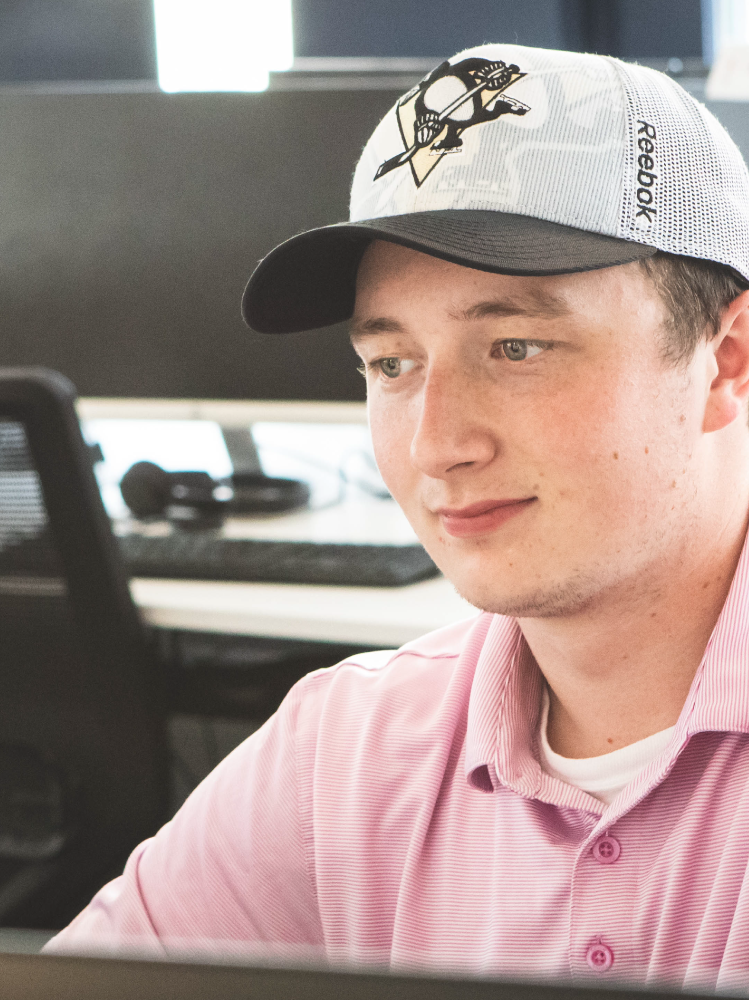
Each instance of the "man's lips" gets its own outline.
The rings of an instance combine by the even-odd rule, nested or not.
[[[465,537],[489,533],[495,530],[513,517],[522,512],[535,501],[535,497],[519,499],[501,499],[478,502],[462,508],[440,508],[436,512],[446,532],[455,537]]]

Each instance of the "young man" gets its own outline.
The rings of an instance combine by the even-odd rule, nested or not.
[[[389,653],[353,660],[307,677],[291,691],[278,713],[209,777],[165,829],[135,851],[125,869],[55,941],[52,950],[214,947],[319,957],[336,962],[699,988],[746,988],[749,978],[749,554],[743,549],[749,510],[749,176],[736,148],[711,116],[665,76],[606,58],[508,46],[487,46],[457,56],[399,102],[370,139],[354,178],[351,223],[303,234],[275,250],[256,270],[245,294],[245,316],[263,333],[306,329],[352,316],[352,339],[366,369],[372,436],[383,477],[439,567],[483,614]]]

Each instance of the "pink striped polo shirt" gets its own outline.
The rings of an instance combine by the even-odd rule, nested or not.
[[[203,782],[172,821],[133,853],[122,876],[102,889],[85,911],[48,946],[54,952],[215,947],[256,957],[306,955],[337,963],[495,975],[745,990],[749,979],[749,551],[745,546],[730,592],[669,744],[610,805],[541,771],[535,751],[543,681],[514,620],[487,614],[429,635],[375,661],[369,656],[310,674],[293,688],[276,714]]]

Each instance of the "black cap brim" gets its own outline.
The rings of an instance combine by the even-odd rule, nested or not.
[[[329,226],[304,232],[279,245],[258,264],[245,289],[241,309],[246,323],[259,333],[291,333],[323,327],[349,319],[353,313],[357,269],[367,245],[377,239],[396,243],[457,264],[499,274],[530,276],[571,273],[615,266],[652,256],[656,248],[527,216],[492,211],[450,210],[420,212]]]

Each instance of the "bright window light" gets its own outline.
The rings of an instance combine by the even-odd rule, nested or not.
[[[289,69],[293,60],[291,0],[154,0],[159,87],[168,92],[201,91],[259,91],[268,88],[268,72]]]
[[[703,57],[706,63],[712,64],[722,49],[728,46],[741,46],[749,44],[749,0],[703,0]]]

